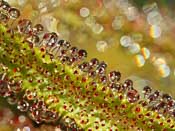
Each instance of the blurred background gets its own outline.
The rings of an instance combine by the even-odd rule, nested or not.
[[[95,57],[108,63],[109,70],[119,70],[122,74],[122,80],[129,78],[133,80],[135,88],[141,91],[145,85],[150,85],[152,88],[157,89],[170,94],[175,98],[175,93],[174,89],[175,81],[175,25],[175,14],[174,10],[175,4],[175,0],[5,0],[12,5],[20,9],[22,13],[22,18],[29,18],[34,24],[39,23],[43,24],[45,28],[45,31],[55,32],[59,34],[60,39],[64,39],[71,42],[71,44],[87,50],[88,54],[88,59]],[[35,128],[29,120],[23,115],[14,114],[10,109],[4,107],[5,103],[1,100],[0,115],[0,131],[15,130],[19,131],[42,130],[52,130],[59,131],[60,128],[44,125],[39,128]]]

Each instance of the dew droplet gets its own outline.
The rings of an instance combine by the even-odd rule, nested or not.
[[[32,22],[29,20],[27,19],[23,19],[19,21],[17,27],[19,31],[19,32],[27,34],[30,34],[32,31]]]
[[[21,112],[25,112],[28,111],[29,107],[29,103],[25,100],[20,100],[18,103],[17,109],[21,111]]]
[[[9,12],[10,18],[15,19],[17,19],[20,15],[20,11],[18,9],[14,8],[10,8]]]
[[[87,62],[83,62],[83,63],[79,65],[79,67],[82,71],[87,72],[89,69],[89,63]]]
[[[77,47],[73,47],[68,51],[70,51],[70,55],[73,56],[77,55],[78,51],[78,48]]]
[[[99,75],[105,74],[106,70],[105,67],[101,66],[100,66],[96,69],[96,73]]]
[[[121,73],[117,71],[112,71],[107,75],[109,76],[109,80],[113,82],[118,81],[119,81],[121,77]]]
[[[10,5],[7,3],[9,2],[7,2],[3,0],[2,0],[0,4],[0,8],[2,8],[4,10],[8,11],[10,9]]]
[[[148,99],[149,99],[150,102],[154,101],[159,97],[160,93],[160,92],[156,90],[153,94],[149,95]]]
[[[133,81],[129,79],[125,80],[125,82],[123,84],[124,89],[128,89],[129,90],[133,89]]]
[[[142,93],[143,91],[144,96],[148,96],[151,92],[152,91],[151,87],[147,86],[144,87]]]
[[[133,89],[131,91],[130,89],[127,93],[128,101],[131,103],[133,103],[139,100],[140,96],[138,92],[136,91],[138,90]]]
[[[81,49],[78,51],[78,55],[79,59],[83,60],[83,59],[87,57],[87,51],[85,50]]]
[[[162,97],[163,101],[167,103],[172,100],[172,97],[168,94],[164,94],[166,93],[162,94]]]
[[[100,62],[98,67],[102,67],[106,69],[107,68],[107,64],[103,61],[101,62]]]
[[[106,75],[102,75],[101,77],[100,75],[100,82],[104,84],[108,83],[107,82],[107,76]]]
[[[41,112],[40,111],[36,109],[37,110],[33,110],[29,113],[29,117],[33,120],[38,124],[40,124],[42,122],[41,117]]]
[[[33,33],[36,34],[40,33],[40,32],[44,31],[44,29],[43,25],[39,24],[36,24],[33,28]]]
[[[91,71],[87,74],[91,77],[95,77],[96,76],[96,72],[95,71]]]
[[[99,60],[96,58],[92,58],[89,63],[89,64],[92,68],[96,68],[99,64]]]
[[[34,100],[35,99],[37,95],[35,91],[26,90],[25,95],[28,100]]]

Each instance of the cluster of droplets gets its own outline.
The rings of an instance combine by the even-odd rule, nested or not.
[[[141,97],[138,91],[134,88],[133,81],[129,79],[125,80],[124,83],[120,82],[121,74],[119,71],[111,71],[107,74],[107,65],[104,61],[100,61],[96,58],[92,58],[89,62],[85,61],[87,54],[86,50],[80,49],[76,47],[72,47],[69,42],[60,39],[56,33],[52,32],[44,33],[43,35],[44,28],[41,24],[37,24],[33,26],[31,21],[27,19],[21,19],[17,21],[17,26],[10,28],[10,33],[12,37],[15,31],[19,32],[24,38],[24,43],[26,42],[30,47],[32,52],[34,47],[38,47],[40,51],[46,53],[42,56],[44,59],[47,53],[50,57],[51,61],[59,60],[63,66],[70,66],[73,71],[73,73],[76,77],[76,80],[85,85],[86,90],[84,95],[80,87],[76,85],[76,81],[71,80],[71,76],[68,74],[66,74],[64,68],[59,73],[61,74],[57,79],[55,75],[50,74],[53,78],[54,84],[60,83],[57,86],[63,86],[62,90],[50,87],[47,87],[46,91],[56,91],[60,92],[60,96],[64,94],[64,88],[73,88],[70,92],[70,96],[74,94],[73,90],[78,90],[80,94],[76,95],[77,99],[76,103],[81,107],[82,105],[78,102],[83,99],[87,98],[87,103],[83,106],[95,105],[97,109],[92,109],[90,114],[93,118],[96,112],[99,108],[103,110],[106,119],[112,119],[117,113],[112,114],[108,113],[113,110],[107,102],[110,101],[115,104],[116,104],[115,108],[119,110],[119,116],[123,113],[126,115],[124,110],[127,108],[127,104],[121,104],[117,105],[114,101],[117,96],[121,101],[126,98],[127,102],[133,104],[138,103],[145,107],[149,110],[155,111],[162,115],[166,116],[175,117],[175,103],[171,96],[164,94],[159,93],[159,90],[152,93],[152,89],[148,86],[143,89],[144,98]],[[51,95],[45,100],[44,96],[40,97],[37,96],[37,89],[31,90],[26,90],[23,96],[22,80],[17,81],[6,78],[6,73],[1,74],[0,83],[0,95],[6,98],[10,104],[17,104],[17,108],[22,112],[28,112],[31,119],[32,119],[39,124],[43,122],[53,123],[57,121],[60,115],[57,111],[49,109],[47,106],[47,103],[56,103],[58,102],[57,98],[53,99],[54,95]],[[66,126],[72,129],[79,129],[74,119],[64,115],[63,121]],[[7,2],[1,1],[0,5],[1,9],[1,12],[6,12],[7,17],[11,15],[15,16],[15,11],[14,14],[10,14],[10,9],[14,9],[12,6],[11,8]],[[93,100],[92,95],[95,97],[93,98],[105,96],[103,97],[104,103],[97,103],[97,101]],[[43,67],[37,67],[38,72],[49,75],[49,71],[45,71]],[[83,119],[85,114],[82,109],[82,118],[80,124],[88,123],[89,120]],[[95,126],[95,129],[99,129],[99,125],[95,123],[102,123],[103,120],[96,121],[93,125]],[[69,107],[66,104],[63,107],[67,112]],[[14,19],[18,19],[20,12],[17,17],[10,17],[8,18]],[[140,112],[141,109],[138,107],[135,111]],[[37,80],[38,84],[45,80]],[[64,76],[64,80],[60,80],[62,75]],[[29,78],[31,85],[34,80],[30,79]],[[123,122],[124,125],[129,118],[126,118],[126,121]],[[70,112],[74,111],[70,106]],[[105,125],[105,121],[101,126],[104,127]],[[17,68],[13,71],[16,72]],[[17,9],[14,10],[18,11]]]
[[[5,23],[6,22],[10,19],[14,20],[18,18],[19,18],[20,14],[20,11],[17,9],[13,7],[12,7],[6,2],[2,0],[0,2],[0,21]]]
[[[6,74],[0,74],[0,96],[5,98],[10,105],[16,105],[18,110],[24,113],[27,113],[30,119],[31,119],[37,124],[47,123],[58,124],[60,129],[67,130],[77,130],[77,129],[81,130],[77,125],[75,121],[71,118],[67,117],[62,118],[64,120],[60,122],[59,123],[59,118],[61,118],[61,117],[59,113],[54,110],[49,109],[44,100],[38,99],[38,97],[35,92],[29,91],[31,90],[26,90],[24,94],[25,95],[21,94],[22,90],[21,83],[19,82],[14,82],[13,80],[9,80],[5,75]],[[52,100],[51,102],[53,102]]]
[[[6,98],[9,104],[14,105],[12,104],[16,104],[17,105],[17,109],[21,111],[22,112],[28,112],[32,119],[39,124],[39,123],[43,122],[43,121],[47,123],[51,122],[55,122],[58,118],[58,114],[55,112],[48,109],[44,101],[42,100],[36,99],[37,95],[36,97],[35,93],[28,90],[27,89],[25,95],[22,95],[21,92],[22,92],[21,81],[16,82],[12,80],[10,80],[6,77],[3,76],[6,74],[1,74],[0,87],[1,91],[0,92],[0,96]]]
[[[152,91],[152,88],[148,86],[146,86],[145,88],[144,86],[143,92],[144,96],[146,99],[147,100],[142,103],[143,102],[141,102],[143,106],[147,106],[148,108],[161,114],[166,116],[170,116],[175,117],[175,102],[173,98],[168,94],[164,93],[160,93],[160,91],[156,90],[157,91]]]

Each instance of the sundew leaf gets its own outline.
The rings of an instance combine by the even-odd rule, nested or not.
[[[139,92],[134,89],[132,81],[127,79],[124,83],[120,82],[121,73],[117,71],[112,71],[108,74],[106,73],[107,63],[92,59],[88,62],[86,61],[87,53],[85,50],[72,47],[69,42],[58,39],[57,34],[53,32],[49,33],[45,33],[39,42],[35,43],[26,39],[38,35],[32,32],[33,30],[30,20],[24,19],[18,20],[17,28],[12,29],[14,33],[9,32],[10,27],[5,27],[6,23],[0,22],[0,34],[1,38],[0,45],[1,49],[0,56],[0,90],[1,97],[9,98],[17,96],[17,100],[16,104],[18,109],[22,112],[26,112],[31,119],[38,124],[45,123],[56,123],[59,121],[65,127],[70,130],[140,130],[175,130],[174,114],[175,116],[174,101],[168,94],[162,94],[158,91],[154,91],[149,87],[145,87],[143,91],[145,98],[141,98]]]

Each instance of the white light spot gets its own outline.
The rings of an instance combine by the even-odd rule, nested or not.
[[[98,41],[96,45],[96,47],[99,52],[103,52],[107,49],[108,45],[106,41]]]
[[[138,43],[134,43],[130,45],[129,46],[128,48],[131,53],[134,54],[138,53],[140,50],[140,45]]]
[[[143,56],[139,54],[135,56],[135,61],[138,67],[140,67],[144,66],[145,62],[145,60]]]
[[[142,49],[142,54],[146,60],[147,59],[149,58],[151,53],[150,52],[148,48],[144,47]]]
[[[15,131],[21,131],[20,128],[16,128],[18,129]]]
[[[136,8],[137,7],[131,6],[130,8],[129,6],[126,14],[128,20],[130,21],[134,21],[138,16],[138,12]]]
[[[156,25],[152,25],[150,28],[150,36],[153,38],[157,38],[161,36],[162,31],[160,27]]]
[[[120,38],[120,43],[123,47],[127,47],[131,45],[132,44],[132,40],[130,36],[125,35]]]
[[[112,27],[114,30],[118,30],[121,29],[124,23],[123,17],[121,16],[116,16],[112,23]]]
[[[116,6],[122,9],[127,8],[129,4],[128,0],[116,0]]]
[[[147,18],[147,22],[151,25],[159,25],[162,20],[162,18],[159,12],[157,11],[152,11],[148,13]]]
[[[155,66],[158,66],[162,64],[166,64],[166,62],[164,58],[156,58],[158,59],[154,58],[153,63]]]
[[[30,127],[26,126],[23,128],[23,131],[30,131]]]
[[[58,22],[56,18],[49,14],[45,14],[47,15],[43,15],[41,18],[41,22],[43,26],[45,26],[48,31],[53,32],[57,32],[55,33],[59,32],[57,30],[57,26]]]
[[[88,8],[84,7],[80,9],[80,16],[85,17],[89,16],[90,12]]]
[[[143,38],[143,35],[140,33],[135,33],[131,35],[133,36],[132,37],[133,41],[138,42],[142,42]]]
[[[95,19],[93,16],[89,16],[91,17],[87,17],[85,20],[85,24],[90,27],[93,27],[91,26],[95,25],[96,20]]]
[[[158,66],[158,70],[161,76],[164,78],[169,76],[171,71],[170,70],[169,66],[165,64],[162,64]]]
[[[22,115],[21,114],[18,118],[20,123],[24,123],[26,119],[26,117]]]
[[[155,2],[151,4],[147,4],[143,6],[143,10],[145,14],[147,14],[152,11],[157,11],[158,9],[157,3]]]
[[[103,30],[104,29],[102,25],[97,23],[93,25],[92,28],[93,32],[97,34],[100,34]]]
[[[56,127],[55,130],[56,131],[62,131],[60,128]]]

